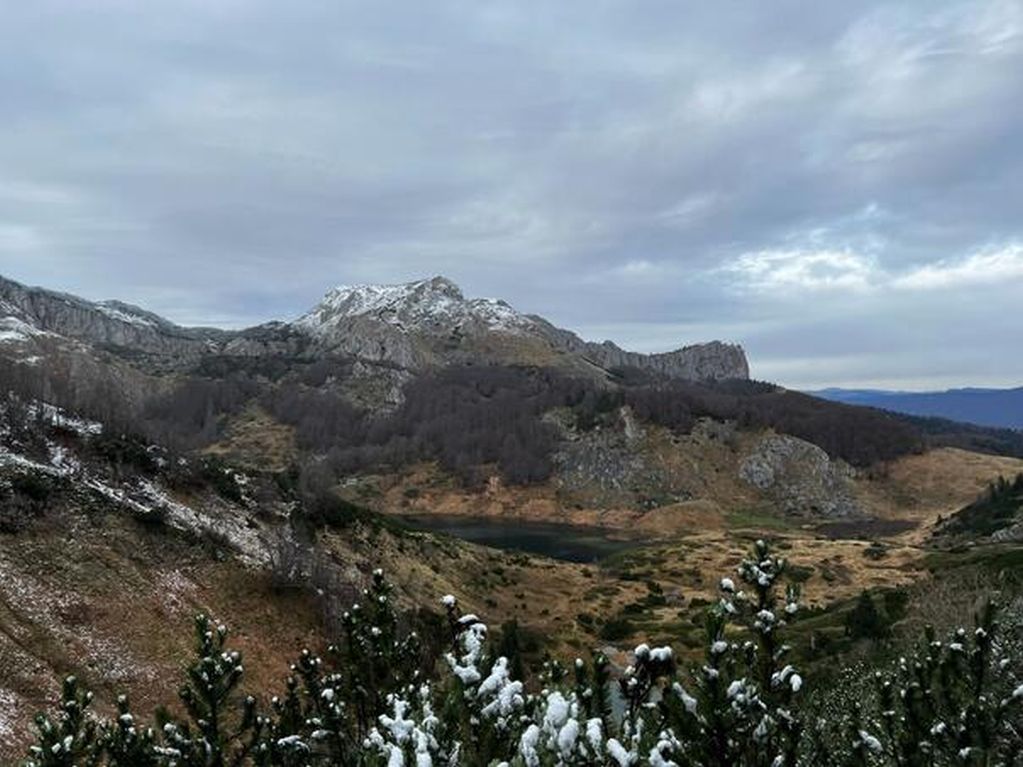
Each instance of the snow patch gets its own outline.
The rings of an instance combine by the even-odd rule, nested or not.
[[[14,316],[0,317],[0,344],[20,344],[27,343],[37,337],[49,334]]]
[[[155,327],[155,323],[144,317],[125,311],[124,307],[111,302],[99,302],[94,305],[96,309],[107,317],[114,320],[138,327],[146,327],[150,328]]]
[[[33,418],[42,408],[42,416],[52,426],[70,431],[82,437],[100,435],[103,431],[102,423],[72,416],[62,409],[46,403],[30,406],[30,414]]]
[[[10,742],[15,736],[19,720],[18,708],[19,700],[18,696],[13,692],[5,688],[0,688],[0,740],[6,742]]]
[[[500,300],[488,298],[466,299],[459,288],[448,280],[439,277],[402,284],[382,285],[341,286],[329,292],[318,306],[293,324],[315,334],[329,333],[345,320],[358,317],[368,317],[403,329],[431,332],[447,332],[477,324],[493,331],[517,334],[535,329],[535,322]]]

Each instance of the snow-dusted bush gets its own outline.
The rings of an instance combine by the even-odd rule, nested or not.
[[[939,765],[1014,765],[1023,760],[1023,684],[1019,684],[1020,658],[1012,637],[1002,637],[993,607],[988,602],[977,616],[973,632],[960,628],[946,641],[939,640],[933,629],[926,630],[923,644],[912,654],[898,659],[890,668],[858,671],[874,689],[859,696],[854,705],[830,705],[824,710],[808,748],[808,763],[844,765],[905,765],[909,767],[933,767]]]

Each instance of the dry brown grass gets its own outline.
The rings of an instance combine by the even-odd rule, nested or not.
[[[298,454],[293,428],[280,423],[259,407],[252,406],[228,422],[223,439],[209,447],[203,452],[228,458],[242,467],[251,467],[266,471],[282,471],[294,462]]]
[[[1023,470],[1023,460],[977,453],[953,448],[941,448],[919,455],[908,456],[894,462],[888,467],[886,476],[876,480],[862,480],[857,483],[857,492],[874,515],[886,519],[910,520],[918,524],[918,528],[900,537],[903,541],[920,544],[926,539],[939,516],[947,516],[973,501],[989,483],[1001,476],[1012,477]]]
[[[735,479],[736,459],[746,445],[728,446],[697,435],[679,440],[656,430],[647,434],[644,449],[669,464],[674,472],[705,476],[701,489],[707,496],[646,511],[624,508],[595,508],[573,503],[553,485],[512,489],[495,480],[481,492],[468,492],[427,464],[400,475],[374,477],[358,499],[381,510],[472,516],[488,516],[600,526],[663,541],[625,556],[626,568],[589,568],[531,558],[531,565],[515,570],[514,585],[508,588],[485,578],[487,555],[499,562],[502,555],[475,554],[457,562],[457,575],[442,565],[431,577],[423,573],[410,574],[410,580],[435,593],[460,592],[481,615],[513,616],[549,638],[566,652],[600,644],[593,632],[580,626],[574,618],[597,600],[597,612],[606,619],[646,594],[644,580],[656,581],[678,601],[714,599],[720,575],[732,572],[756,537],[772,538],[802,575],[805,598],[813,605],[852,598],[865,588],[905,585],[928,577],[922,544],[933,520],[968,503],[993,477],[1023,470],[1023,461],[945,449],[903,459],[892,464],[881,478],[859,477],[854,490],[867,509],[881,520],[908,522],[909,531],[865,525],[859,535],[853,528],[848,540],[832,540],[818,533],[809,521],[784,517],[756,498]],[[648,611],[637,625],[637,640],[678,626],[678,606]],[[522,599],[518,594],[536,594],[537,600]]]
[[[251,572],[232,560],[217,561],[199,541],[189,541],[165,531],[145,528],[123,515],[66,511],[50,523],[14,536],[4,536],[0,564],[0,694],[14,700],[0,711],[0,763],[22,756],[32,716],[55,702],[61,677],[74,672],[97,694],[97,709],[110,712],[116,694],[128,693],[137,712],[148,716],[158,704],[172,704],[191,650],[192,618],[202,610],[232,628],[235,646],[245,653],[248,682],[262,689],[279,688],[290,658],[303,646],[319,640],[318,616],[308,596],[275,594],[266,575]]]
[[[399,475],[371,477],[364,485],[348,487],[352,498],[382,511],[510,518],[603,527],[652,539],[655,543],[622,558],[630,564],[623,569],[589,568],[531,558],[529,565],[514,569],[514,585],[507,587],[484,576],[488,567],[509,557],[461,544],[459,561],[447,563],[422,555],[409,567],[408,582],[422,599],[453,590],[481,614],[513,617],[541,632],[564,650],[598,644],[594,634],[574,621],[599,593],[596,609],[605,619],[646,594],[642,581],[651,580],[684,599],[713,600],[721,574],[731,573],[756,537],[772,538],[802,574],[805,597],[814,604],[852,598],[865,588],[904,585],[927,577],[922,546],[933,520],[966,504],[994,477],[1023,470],[1023,461],[945,449],[895,461],[881,477],[855,479],[856,497],[879,519],[910,524],[910,530],[864,525],[858,533],[854,525],[842,541],[818,533],[810,521],[784,517],[737,483],[735,457],[746,445],[729,446],[698,435],[680,440],[654,430],[646,435],[644,449],[669,464],[674,472],[706,475],[701,488],[707,496],[646,511],[626,508],[596,508],[575,503],[552,484],[526,488],[508,488],[495,479],[481,492],[468,492],[427,463]],[[635,638],[670,628],[679,621],[678,608],[664,608],[647,615]]]

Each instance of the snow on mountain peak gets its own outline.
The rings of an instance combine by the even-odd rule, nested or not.
[[[401,284],[340,286],[330,291],[319,305],[296,321],[295,325],[318,334],[329,332],[344,321],[359,317],[369,318],[408,330],[443,332],[474,326],[499,332],[520,333],[534,327],[535,323],[503,301],[488,298],[466,299],[460,288],[453,281],[441,276]]]

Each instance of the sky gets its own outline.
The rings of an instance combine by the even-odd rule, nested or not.
[[[637,351],[661,351],[713,338],[743,343],[755,377],[806,389],[831,386],[925,389],[964,385],[1023,386],[1023,0],[980,2],[679,2],[675,0],[458,1],[100,0],[0,2],[0,273],[23,282],[141,305],[180,323],[236,327],[300,315],[334,284],[405,281],[443,273],[469,295],[499,297],[597,341],[608,338]]]

